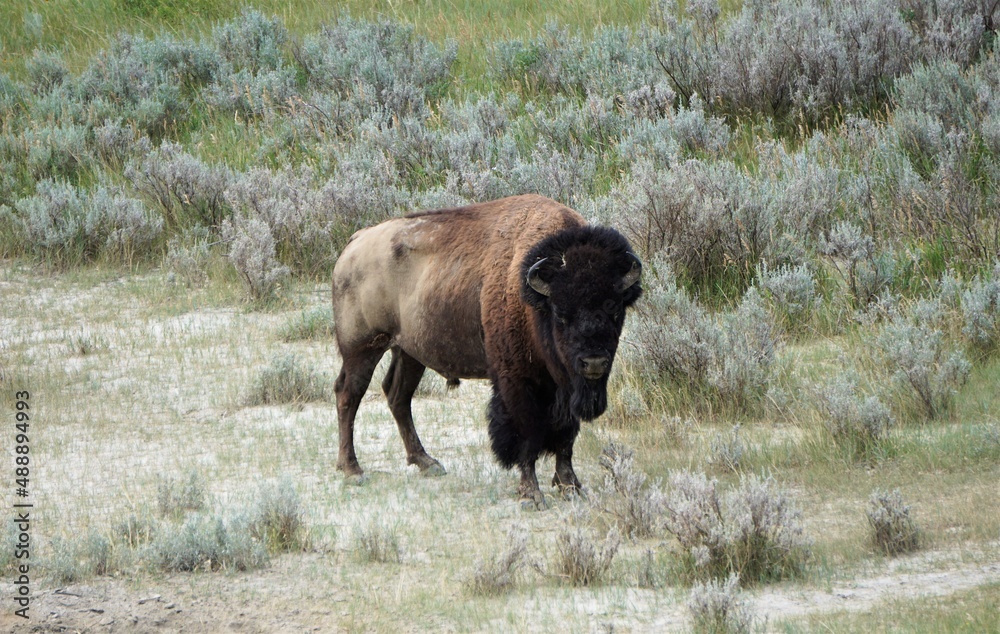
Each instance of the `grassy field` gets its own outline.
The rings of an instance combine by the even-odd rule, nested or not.
[[[402,446],[375,382],[360,411],[358,455],[372,478],[362,487],[346,486],[336,470],[336,409],[328,402],[243,407],[244,393],[275,356],[292,353],[328,383],[339,367],[329,335],[285,344],[283,335],[327,302],[324,286],[296,285],[287,304],[264,313],[217,305],[218,290],[198,295],[172,292],[163,274],[134,276],[98,270],[52,276],[7,263],[1,275],[6,386],[31,391],[34,421],[31,435],[37,552],[46,574],[37,580],[36,619],[47,626],[88,624],[84,611],[45,616],[55,588],[68,587],[77,603],[121,615],[143,598],[158,595],[184,612],[163,611],[169,627],[214,631],[236,617],[262,624],[249,631],[351,631],[426,630],[491,631],[684,630],[687,584],[673,561],[678,550],[665,536],[625,541],[604,581],[593,588],[568,585],[553,571],[558,533],[576,521],[598,539],[609,520],[596,510],[574,520],[572,503],[550,496],[555,508],[543,513],[523,512],[516,501],[516,477],[493,464],[482,418],[489,390],[484,383],[466,382],[455,392],[446,391],[442,378],[429,375],[415,402],[415,416],[426,446],[450,471],[444,478],[426,479],[405,464]],[[769,629],[806,632],[819,628],[930,631],[979,631],[982,624],[995,624],[999,521],[995,509],[999,446],[987,437],[982,410],[946,426],[909,426],[896,436],[897,455],[873,468],[844,461],[822,439],[815,420],[758,419],[741,426],[746,452],[738,473],[773,473],[801,509],[813,553],[802,577],[749,591]],[[56,555],[89,532],[110,537],[128,516],[156,513],[158,489],[166,477],[181,481],[192,472],[204,482],[207,509],[230,515],[250,506],[258,486],[291,480],[309,533],[307,551],[281,554],[260,572],[158,573],[155,556],[138,556],[108,576],[58,581],[89,561],[85,551],[67,560]],[[673,469],[704,469],[731,483],[740,477],[713,461],[712,438],[729,430],[732,420],[701,421],[670,435],[659,418],[610,419],[586,426],[578,445],[580,475],[595,497],[604,476],[596,463],[603,447],[613,440],[635,448],[641,470],[660,478]],[[874,487],[901,489],[923,531],[921,551],[893,560],[874,553],[868,542],[863,504]],[[507,545],[509,530],[527,530],[528,555],[534,560],[508,593],[493,598],[469,591],[477,566]],[[975,411],[992,398],[993,376],[975,378],[959,407]],[[388,562],[372,561],[357,537],[370,529],[393,544]],[[654,587],[639,582],[651,550]],[[7,611],[3,624],[18,631]],[[142,615],[145,628],[157,617]]]
[[[952,59],[931,65],[916,37],[910,66],[839,96],[815,65],[792,91],[756,66],[752,91],[737,76],[691,65],[693,78],[670,75],[678,52],[694,49],[731,71],[767,42],[747,38],[785,23],[766,11],[754,17],[736,2],[699,3],[688,22],[669,25],[677,4],[614,0],[587,3],[205,0],[25,0],[0,6],[0,416],[6,474],[17,473],[17,393],[30,393],[31,631],[339,632],[1000,631],[1000,265],[995,205],[1000,197],[1000,86],[991,43],[962,58],[962,29],[949,32]],[[331,387],[340,365],[332,335],[329,274],[339,246],[357,226],[415,209],[531,190],[554,196],[627,233],[643,257],[645,297],[628,318],[605,416],[582,427],[574,458],[588,498],[564,501],[545,485],[549,511],[523,511],[517,498],[517,475],[496,465],[486,434],[487,382],[465,381],[455,391],[429,372],[414,399],[414,418],[424,444],[449,474],[426,479],[410,466],[379,387],[387,362],[377,371],[359,412],[355,444],[368,481],[352,487],[337,470],[337,422]],[[0,536],[0,631],[27,632],[15,609],[18,530],[7,520]],[[686,544],[679,519],[702,508],[723,554]],[[878,3],[860,3],[866,29],[919,30],[921,16],[901,11],[878,22]],[[18,499],[13,478],[3,486],[4,518]],[[880,542],[873,516],[896,521]],[[778,554],[758,571],[754,557],[772,547]],[[684,91],[694,85],[718,89],[702,98]],[[554,464],[538,465],[543,486]],[[838,34],[857,25],[841,15]],[[744,575],[724,590],[731,569]],[[682,509],[682,491],[699,490]]]

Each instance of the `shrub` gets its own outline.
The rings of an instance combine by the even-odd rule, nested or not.
[[[267,550],[252,538],[246,522],[242,520],[225,520],[220,516],[195,513],[188,515],[181,527],[166,526],[158,535],[152,547],[158,567],[167,572],[206,570],[231,570],[244,571],[260,568],[268,563]]]
[[[928,419],[940,418],[950,412],[956,392],[967,380],[971,367],[961,350],[950,345],[941,328],[942,309],[938,301],[920,300],[907,312],[891,311],[888,318],[873,338],[874,351],[880,361],[903,391],[904,399],[914,401],[919,411]]]
[[[128,160],[149,153],[152,149],[150,139],[142,134],[132,125],[123,126],[121,122],[108,119],[101,125],[94,127],[94,145],[98,156],[106,163],[118,168]]]
[[[659,73],[652,58],[628,27],[607,26],[596,29],[590,38],[585,39],[550,21],[534,39],[529,41],[515,40],[498,42],[491,69],[493,76],[501,82],[519,82],[524,90],[580,95],[589,94],[625,94],[644,86],[653,85]]]
[[[865,512],[871,531],[871,541],[875,547],[887,554],[894,555],[913,551],[919,547],[919,539],[920,533],[910,514],[910,506],[903,503],[901,492],[897,489],[889,492],[876,489],[871,495]]]
[[[229,243],[229,260],[242,279],[250,301],[256,303],[266,303],[274,298],[281,282],[289,276],[290,271],[288,267],[280,264],[276,257],[275,240],[267,224],[258,218],[238,214],[223,221],[221,233],[222,240]]]
[[[635,163],[627,180],[610,193],[619,208],[624,232],[648,258],[662,251],[680,278],[692,287],[711,293],[741,292],[749,286],[755,268],[761,260],[780,262],[786,260],[774,238],[778,220],[753,179],[729,161],[706,162],[691,160],[672,166],[669,170],[656,168],[646,159]]]
[[[210,239],[210,234],[207,228],[200,226],[195,226],[176,235],[169,240],[163,266],[169,271],[168,280],[173,283],[179,280],[189,287],[200,285],[208,279],[207,267],[211,256]]]
[[[39,94],[47,93],[64,82],[69,75],[69,71],[63,59],[56,53],[35,48],[31,57],[25,61],[25,66],[32,92]]]
[[[73,92],[83,103],[99,107],[103,112],[99,120],[114,115],[134,121],[139,129],[148,134],[162,136],[167,126],[184,120],[187,115],[186,103],[182,95],[182,68],[188,66],[172,55],[179,65],[175,66],[161,64],[157,58],[163,49],[140,36],[119,34],[109,49],[100,52],[74,83]],[[194,53],[192,63],[201,56]]]
[[[59,583],[75,583],[92,576],[110,575],[122,570],[130,562],[130,553],[123,550],[106,537],[94,531],[88,531],[80,540],[52,539],[51,554],[43,563],[43,568]]]
[[[277,70],[282,64],[282,49],[288,39],[288,31],[277,17],[268,18],[258,11],[245,7],[241,11],[240,16],[213,28],[212,38],[223,59],[237,69],[245,68],[255,74],[263,70]]]
[[[795,510],[785,493],[777,489],[773,479],[754,476],[742,476],[739,486],[723,495],[718,494],[716,480],[708,480],[705,475],[682,471],[671,474],[664,528],[678,540],[681,547],[683,569],[696,578],[720,577],[735,573],[750,583],[783,578],[799,573],[809,555],[809,545],[803,534],[799,512]]]
[[[867,107],[884,97],[892,79],[906,71],[919,54],[914,37],[896,11],[887,11],[877,2],[861,2],[848,5],[831,5],[809,0],[744,4],[736,14],[721,10],[718,2],[685,4],[683,11],[675,0],[660,1],[652,12],[658,28],[648,33],[649,45],[676,92],[686,101],[696,94],[714,97],[716,111],[796,117],[817,121],[837,108],[858,109]]]
[[[93,259],[100,254],[123,261],[131,261],[134,256],[144,254],[162,232],[162,220],[157,216],[150,214],[138,200],[125,197],[121,190],[100,187],[88,194],[67,183],[43,179],[36,184],[36,195],[19,201],[14,206],[19,213],[13,216],[14,225],[29,250],[39,257],[57,264],[73,264]]]
[[[27,165],[34,179],[53,178],[71,178],[75,176],[92,162],[92,155],[87,144],[87,129],[83,126],[65,122],[58,125],[47,125],[37,128],[26,129],[23,133],[24,143],[27,149]]]
[[[711,402],[742,412],[752,412],[763,402],[773,370],[775,352],[779,342],[776,328],[771,317],[764,308],[759,294],[754,288],[747,292],[737,309],[716,318],[710,315],[673,282],[668,268],[660,262],[654,269],[654,279],[647,275],[646,302],[629,337],[635,344],[636,365],[653,377],[665,377]]]
[[[717,356],[718,361],[709,376],[709,382],[719,393],[724,403],[735,405],[739,411],[751,411],[757,407],[766,393],[773,370],[775,352],[779,343],[777,330],[770,315],[764,308],[762,300],[755,288],[750,288],[734,313],[723,314],[722,323],[724,342]]]
[[[7,73],[0,72],[0,116],[8,115],[23,107],[25,103],[26,96],[21,85],[11,79]]]
[[[359,527],[355,530],[353,550],[357,558],[364,563],[400,563],[403,558],[396,527],[381,524],[374,521],[364,527]]]
[[[314,186],[315,174],[312,169],[304,167],[298,170],[286,169],[274,172],[266,168],[254,168],[235,177],[225,193],[226,200],[233,210],[236,218],[243,217],[263,222],[268,227],[275,244],[275,257],[295,271],[312,273],[320,266],[329,264],[333,254],[331,238],[339,225],[345,224],[329,194]]]
[[[852,458],[864,460],[877,459],[882,454],[889,439],[889,432],[895,421],[888,407],[876,396],[863,397],[857,393],[856,377],[848,374],[840,374],[833,382],[820,392],[818,401],[825,416],[825,425],[836,443],[846,449]]]
[[[746,450],[746,446],[740,432],[741,426],[737,424],[732,428],[728,434],[716,433],[710,444],[711,455],[709,462],[725,471],[739,472]]]
[[[276,486],[264,486],[260,488],[255,506],[252,512],[249,524],[250,535],[265,546],[269,552],[287,552],[305,549],[308,543],[303,511],[300,498],[292,486],[290,481],[286,479]]]
[[[151,543],[159,532],[159,525],[155,519],[147,513],[131,513],[126,518],[115,525],[112,531],[113,541],[123,545],[133,550]]]
[[[647,483],[648,477],[636,468],[634,462],[634,451],[613,442],[602,450],[599,463],[605,473],[603,486],[597,493],[595,505],[605,513],[610,515],[617,529],[630,538],[641,538],[653,536],[659,529],[664,509],[665,498],[657,483]]]
[[[275,356],[268,367],[259,372],[248,391],[242,398],[242,403],[247,406],[251,406],[288,403],[299,403],[326,399],[326,388],[327,380],[309,367],[303,366],[296,356],[292,354]]]
[[[221,79],[204,90],[203,95],[207,103],[222,110],[233,111],[245,118],[262,117],[275,110],[288,108],[297,94],[295,75],[293,69],[283,68],[276,70],[261,72],[254,74],[244,68]]]
[[[797,266],[783,265],[771,270],[763,263],[757,267],[758,282],[771,314],[775,316],[779,324],[787,331],[802,332],[808,323],[814,311],[822,302],[822,298],[816,291],[816,281],[809,267],[803,264]]]
[[[224,166],[210,166],[185,151],[180,144],[164,141],[158,148],[150,152],[140,161],[129,161],[124,172],[125,176],[140,193],[158,205],[169,228],[174,229],[200,224],[217,228],[230,211],[225,203],[224,194],[233,179],[231,171]]]
[[[621,536],[615,529],[610,530],[601,544],[596,544],[583,525],[582,509],[574,509],[570,514],[565,525],[557,534],[557,548],[554,566],[556,574],[575,586],[585,586],[599,584],[607,573],[620,546]]]
[[[994,264],[990,277],[984,278],[977,275],[970,285],[961,294],[961,309],[963,320],[963,333],[981,354],[986,355],[995,351],[1000,343],[1000,261]]]
[[[834,259],[835,269],[845,282],[850,299],[855,307],[863,309],[889,288],[895,276],[895,261],[891,252],[877,252],[872,238],[864,234],[860,228],[849,222],[843,221],[836,224],[827,235],[821,236],[819,248],[822,253]]]
[[[747,634],[752,631],[753,612],[747,600],[739,589],[739,575],[731,574],[725,582],[714,579],[696,583],[692,588],[687,602],[687,606],[692,616],[692,631],[698,634]]]
[[[477,562],[471,577],[470,590],[474,595],[489,596],[505,595],[515,587],[523,569],[529,563],[527,555],[529,532],[523,527],[513,527],[507,534],[504,548],[499,552]]]
[[[411,114],[426,114],[426,100],[439,98],[450,81],[450,70],[456,56],[457,47],[453,42],[439,47],[425,38],[415,35],[413,27],[385,20],[377,22],[354,19],[344,15],[333,26],[324,28],[319,36],[310,36],[294,51],[296,59],[305,71],[309,86],[321,91],[333,91],[365,115],[383,109],[390,114],[401,118]]]

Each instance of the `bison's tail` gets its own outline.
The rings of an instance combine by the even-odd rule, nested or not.
[[[521,445],[521,440],[514,425],[498,392],[494,391],[488,410],[489,425],[488,429],[493,453],[498,461],[504,468],[509,469],[518,463]]]

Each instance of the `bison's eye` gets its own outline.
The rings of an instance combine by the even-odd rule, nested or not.
[[[552,314],[557,323],[563,326],[567,325],[568,321],[567,316],[561,311],[553,307]]]

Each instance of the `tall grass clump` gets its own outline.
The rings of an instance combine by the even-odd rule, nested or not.
[[[692,618],[692,631],[698,634],[749,634],[753,629],[754,614],[750,604],[739,587],[739,575],[731,574],[724,582],[716,579],[695,583],[690,592],[687,602],[687,606]]]
[[[919,547],[920,532],[910,513],[911,508],[903,502],[902,496],[899,490],[887,491],[876,489],[870,496],[865,512],[868,523],[871,530],[870,537],[873,546],[888,555],[895,555],[913,551]]]
[[[487,596],[496,596],[508,593],[516,586],[524,568],[531,563],[528,556],[528,531],[523,527],[514,526],[507,534],[504,548],[498,552],[477,561],[470,582],[470,590],[474,595]]]
[[[242,404],[246,406],[252,406],[291,403],[299,403],[323,400],[327,397],[327,382],[324,376],[315,372],[312,368],[305,365],[293,354],[275,355],[267,367],[258,372],[247,392],[243,395]]]
[[[305,522],[305,515],[300,498],[289,480],[285,479],[276,485],[262,486],[258,492],[256,502],[250,514],[249,529],[251,536],[265,546],[269,552],[283,552],[300,551],[308,547],[308,537]]]
[[[354,531],[352,549],[356,558],[363,563],[400,563],[402,559],[402,551],[396,526],[384,524],[377,521],[373,521],[366,525],[357,527]]]
[[[743,476],[738,486],[724,493],[719,493],[717,480],[708,480],[705,474],[682,471],[671,474],[667,496],[665,529],[678,541],[681,548],[681,571],[695,579],[722,578],[735,573],[748,584],[795,576],[801,572],[810,554],[810,545],[803,533],[800,514],[786,494],[780,490],[771,477]]]
[[[203,477],[197,470],[191,470],[184,479],[176,480],[168,476],[160,476],[157,483],[157,509],[161,518],[178,517],[189,511],[200,511],[204,509],[206,504],[206,485]]]

